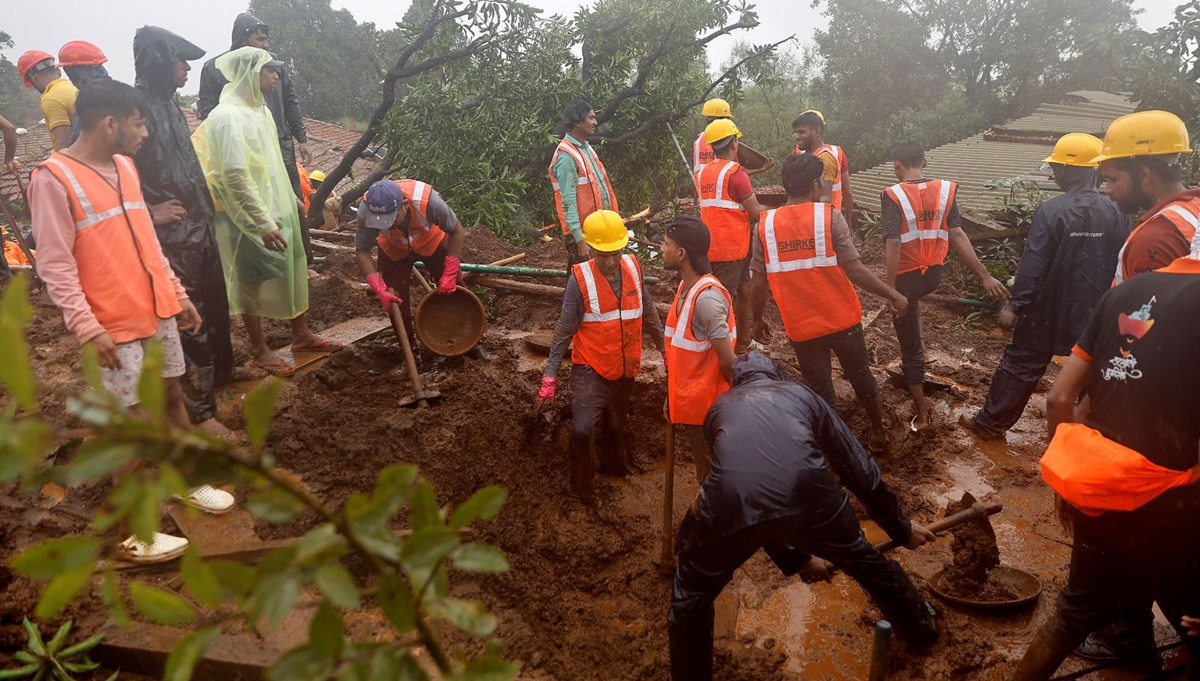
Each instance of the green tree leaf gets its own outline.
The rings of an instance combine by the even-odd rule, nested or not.
[[[461,672],[462,681],[509,681],[515,678],[520,671],[521,665],[515,662],[508,662],[501,659],[490,657],[469,660]]]
[[[406,569],[411,572],[423,571],[431,569],[439,563],[459,544],[458,535],[443,527],[437,526],[416,531],[404,542],[401,552],[401,560]]]
[[[437,505],[435,494],[428,480],[420,479],[415,486],[411,501],[411,525],[413,530],[418,531],[436,525],[441,526],[440,510]]]
[[[495,573],[504,572],[509,569],[509,564],[504,554],[496,547],[481,543],[467,543],[454,550],[452,557],[455,566],[461,569],[476,572]]]
[[[0,301],[0,347],[4,348],[4,360],[0,362],[0,380],[20,408],[31,411],[36,409],[36,382],[30,361],[24,330],[32,318],[32,307],[28,300],[28,276],[22,273],[10,281]]]
[[[247,610],[257,616],[266,618],[271,624],[277,626],[294,605],[299,594],[300,585],[295,575],[287,572],[271,576],[258,584],[247,602]]]
[[[173,593],[144,583],[135,581],[130,584],[129,591],[130,597],[138,611],[148,619],[158,623],[171,625],[184,624],[195,617],[195,609],[185,600]]]
[[[496,624],[496,618],[490,614],[481,602],[454,598],[445,598],[439,600],[431,601],[428,605],[428,610],[436,616],[440,616],[463,631],[479,636],[488,636],[494,631]]]
[[[192,633],[175,646],[168,657],[163,676],[163,681],[189,681],[197,664],[220,634],[220,627],[207,627]]]
[[[278,396],[283,386],[283,381],[273,377],[269,377],[247,393],[243,403],[243,411],[247,438],[254,449],[259,451],[265,445]]]
[[[321,604],[316,615],[310,624],[309,637],[310,646],[324,656],[334,661],[340,659],[345,642],[344,625],[340,615],[329,602],[325,601]]]
[[[86,565],[90,570],[101,547],[100,541],[97,537],[83,536],[73,536],[47,541],[24,550],[12,559],[10,566],[17,571],[35,579],[48,580],[62,573],[76,570]]]
[[[48,621],[54,619],[81,590],[89,584],[95,566],[91,561],[70,570],[59,574],[52,579],[42,591],[35,609],[35,614],[41,621]]]
[[[295,555],[293,559],[294,564],[301,566],[308,564],[327,553],[335,553],[340,554],[345,546],[345,539],[336,533],[336,529],[331,523],[325,523],[309,531],[297,542]]]
[[[108,609],[111,617],[119,626],[126,626],[130,620],[129,614],[118,584],[115,571],[112,567],[107,567],[104,571],[100,589],[101,600]]]
[[[348,610],[357,610],[360,605],[360,597],[359,592],[349,572],[335,559],[330,559],[319,565],[314,574],[314,580],[320,592],[337,607]]]
[[[117,444],[109,441],[95,440],[83,444],[64,470],[64,482],[72,485],[102,477],[114,471],[131,459],[136,453],[136,449],[133,445]]]
[[[457,530],[463,528],[477,518],[489,520],[495,517],[499,512],[507,498],[507,493],[504,489],[497,486],[488,486],[478,491],[462,504],[453,512],[449,524],[450,528]]]
[[[163,349],[161,343],[154,339],[147,344],[144,351],[142,370],[139,377],[137,391],[140,408],[160,422],[164,422],[166,413],[166,395],[165,382],[162,377],[163,355]]]
[[[380,606],[386,616],[398,632],[406,633],[415,629],[416,617],[416,610],[414,605],[413,596],[408,583],[397,574],[389,572],[380,577],[379,588],[379,594]]]
[[[195,545],[189,545],[182,559],[181,570],[184,584],[192,595],[202,602],[213,606],[222,604],[222,587],[213,568],[202,560]]]
[[[297,681],[303,679],[325,679],[333,672],[334,666],[333,661],[311,646],[303,646],[289,651],[276,660],[266,672],[266,676],[269,681]]]

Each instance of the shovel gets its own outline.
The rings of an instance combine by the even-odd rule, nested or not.
[[[2,207],[6,219],[19,247],[29,261],[35,282],[40,282],[40,278],[37,276],[35,256],[25,239],[11,212],[6,200],[0,197],[0,207]],[[23,197],[25,195],[24,186],[21,182],[19,174],[15,174]],[[2,257],[2,249],[0,249],[0,257]]]
[[[404,326],[401,311],[398,303],[393,302],[389,307],[389,316],[396,335],[400,341],[404,353],[409,376],[414,388],[414,394],[400,399],[400,406],[411,406],[415,404],[419,409],[428,408],[430,400],[441,397],[436,390],[425,391],[423,386],[408,335]]]

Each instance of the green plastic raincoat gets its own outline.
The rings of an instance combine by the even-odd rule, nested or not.
[[[218,57],[216,66],[229,82],[222,91],[218,105],[191,137],[216,208],[214,227],[226,280],[230,312],[279,319],[293,319],[308,309],[307,266],[302,242],[297,204],[283,163],[273,117],[265,105],[260,83],[260,70],[273,59],[267,51],[245,46]],[[261,237],[278,229],[287,243],[286,251],[273,251],[266,248]]]

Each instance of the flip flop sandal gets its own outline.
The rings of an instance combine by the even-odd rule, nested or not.
[[[279,360],[272,362],[260,362],[257,360],[251,360],[249,364],[251,367],[263,370],[274,376],[285,377],[293,375],[297,369],[296,365],[291,365]]]
[[[878,440],[869,440],[866,447],[868,452],[873,456],[880,456],[887,453],[889,444],[886,435]]]
[[[161,533],[155,532],[148,543],[131,536],[119,544],[119,548],[122,552],[124,558],[130,562],[141,564],[154,564],[166,562],[176,559],[184,554],[189,544],[187,539]]]
[[[317,351],[336,352],[343,348],[343,344],[331,340],[322,338],[310,344],[294,344],[290,347],[293,352],[310,351]]]

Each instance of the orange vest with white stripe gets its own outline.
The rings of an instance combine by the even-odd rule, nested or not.
[[[731,198],[730,183],[741,166],[735,162],[718,158],[709,163],[700,174],[699,198],[700,218],[708,227],[711,237],[708,255],[710,261],[723,262],[742,260],[749,253],[750,235],[749,214],[741,203]]]
[[[849,169],[848,158],[840,146],[824,144],[810,152],[815,156],[824,150],[829,150],[838,167],[838,175],[833,179],[831,194],[832,204],[835,209],[842,210],[843,206],[843,196],[842,175]],[[809,153],[803,151],[797,144],[793,149],[793,154]]]
[[[715,155],[713,149],[706,139],[705,133],[701,132],[698,136],[693,145],[693,180],[699,194],[700,173],[707,165],[713,162]]]
[[[1113,287],[1132,277],[1137,273],[1125,261],[1125,254],[1129,244],[1135,240],[1146,224],[1159,217],[1163,217],[1172,223],[1183,237],[1185,244],[1177,257],[1187,256],[1191,244],[1200,226],[1200,197],[1190,197],[1168,204],[1156,213],[1144,217],[1128,236],[1118,255],[1118,264]]]
[[[570,141],[564,138],[558,145],[550,163],[548,173],[555,195],[556,208],[563,234],[570,234],[570,229],[563,208],[563,189],[559,185],[554,169],[560,155],[565,153],[570,156],[576,165],[577,176],[575,192],[578,217],[581,227],[587,215],[603,208],[601,185],[606,189],[610,200],[609,210],[619,212],[617,197],[610,183],[606,169],[590,145],[585,149],[576,146]],[[598,169],[601,177],[596,177],[591,166],[584,157],[584,153],[588,154]]]
[[[315,191],[311,183],[309,176],[309,171],[302,165],[298,163],[296,165],[304,208],[306,215],[310,208],[310,198]]]
[[[900,230],[900,260],[897,274],[918,270],[924,273],[929,267],[943,264],[949,250],[948,212],[955,199],[957,184],[951,181],[939,180],[930,180],[917,183],[903,182],[893,185],[885,191],[900,208],[903,217]]]
[[[709,341],[697,339],[690,328],[697,297],[704,290],[716,287],[725,299],[728,312],[726,321],[730,342],[735,344],[737,335],[731,295],[712,274],[705,274],[684,294],[682,282],[671,305],[665,328],[665,359],[668,369],[668,396],[670,420],[672,424],[701,425],[709,408],[717,397],[729,389],[730,385],[721,372],[719,360]]]
[[[66,190],[75,227],[75,239],[72,251],[78,270],[78,280],[92,313],[116,344],[153,337],[157,332],[159,320],[175,316],[182,311],[173,283],[164,264],[160,245],[140,187],[140,180],[132,161],[124,155],[113,155],[119,182],[115,188],[94,169],[60,152],[38,165],[37,172],[49,172]]]
[[[445,237],[445,233],[428,219],[427,212],[429,198],[432,188],[428,183],[412,180],[400,180],[395,182],[400,188],[405,197],[404,207],[409,216],[407,232],[394,226],[387,230],[381,231],[377,238],[377,242],[382,254],[387,256],[391,261],[400,261],[407,257],[410,251],[422,256],[430,256],[435,252]]]
[[[587,365],[607,380],[635,377],[639,371],[642,347],[642,276],[639,263],[633,256],[626,254],[621,257],[621,295],[619,301],[610,283],[601,272],[594,259],[574,265],[572,271],[582,295],[583,313],[581,324],[573,339],[572,363]]]
[[[844,270],[839,266],[831,227],[833,206],[823,203],[804,203],[785,206],[765,212],[759,222],[757,236],[761,241],[767,282],[779,308],[789,340],[801,342],[850,328],[862,320],[861,303]]]

